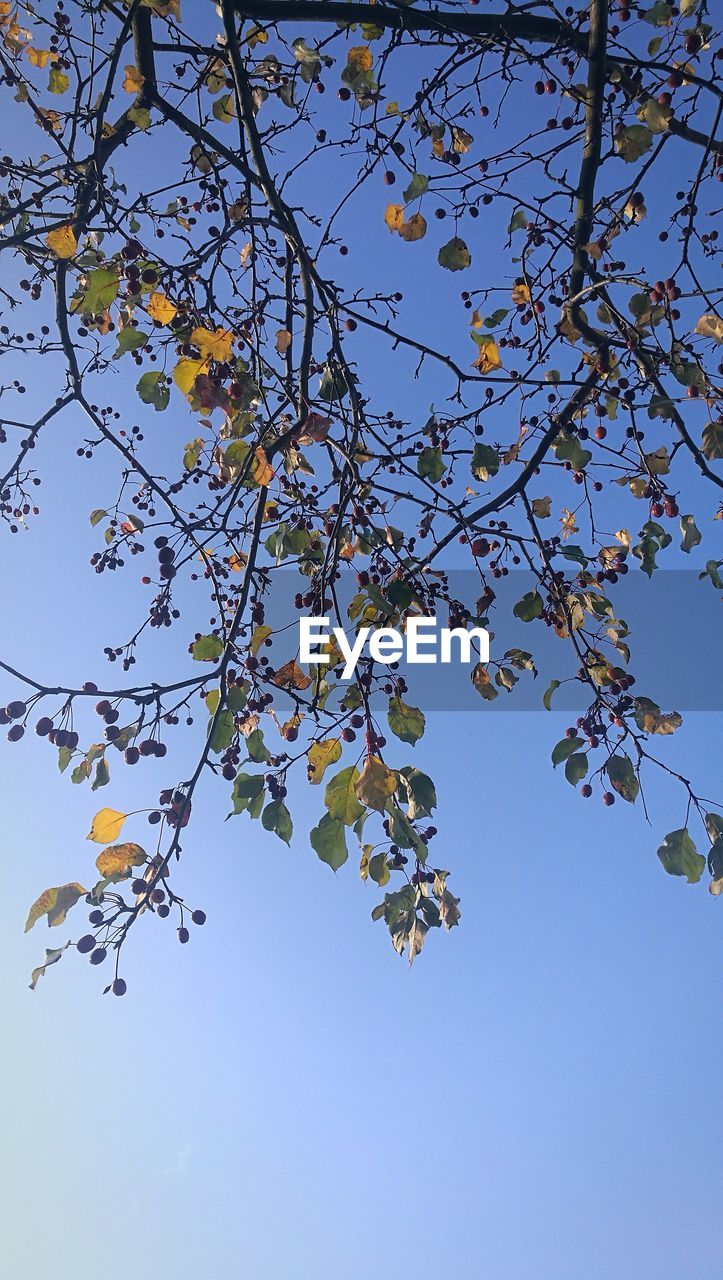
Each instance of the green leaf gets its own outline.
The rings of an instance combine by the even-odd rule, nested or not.
[[[447,469],[441,449],[437,447],[424,447],[418,456],[417,461],[417,472],[420,477],[429,479],[436,484],[442,477]]]
[[[702,436],[702,451],[706,458],[712,461],[723,459],[723,422],[719,421],[713,421],[704,428]]]
[[[553,446],[556,457],[561,461],[569,461],[574,471],[582,471],[592,457],[592,453],[582,447],[576,436],[569,436],[563,433],[555,441]]]
[[[605,764],[605,771],[614,790],[625,800],[633,804],[639,792],[639,784],[631,760],[626,755],[612,755]]]
[[[310,834],[310,843],[320,859],[336,871],[345,863],[348,857],[344,823],[332,817],[331,813],[327,813],[322,818],[317,826],[313,828]]]
[[[582,753],[576,753],[569,756],[566,762],[565,769],[565,775],[568,782],[575,787],[586,775],[588,771],[588,762],[586,754]]]
[[[529,622],[541,616],[543,612],[544,607],[542,598],[539,593],[535,590],[526,593],[513,607],[513,615],[523,622]]]
[[[194,660],[201,661],[215,661],[220,657],[223,652],[224,647],[223,642],[219,636],[211,634],[198,638],[191,646],[191,653]]]
[[[108,515],[107,511],[103,509],[95,509],[89,517],[91,526],[95,527],[100,521]]]
[[[662,844],[658,850],[658,856],[664,868],[670,875],[685,876],[689,883],[698,883],[706,865],[706,858],[698,853],[695,845],[688,832],[687,828],[676,830],[666,835]]]
[[[259,816],[252,811],[252,805],[259,802],[263,803],[264,779],[262,775],[253,775],[240,772],[236,777],[232,791],[233,813],[238,814],[248,810],[252,816]]]
[[[136,387],[139,397],[144,403],[153,405],[156,411],[162,411],[168,406],[170,399],[170,388],[163,373],[150,371],[142,375],[138,382]]]
[[[570,738],[565,737],[557,743],[552,752],[551,759],[554,767],[576,752],[583,744],[583,740],[577,736]]]
[[[404,204],[408,204],[425,193],[428,189],[429,185],[429,180],[427,176],[419,173],[414,173],[409,184],[403,193]]]
[[[471,255],[465,242],[460,238],[456,236],[438,251],[438,264],[449,271],[458,271],[468,268],[471,264]]]
[[[392,696],[389,701],[388,710],[388,723],[391,730],[398,738],[404,742],[414,745],[424,734],[426,721],[423,712],[417,708],[408,705],[398,696]]]
[[[383,851],[374,855],[369,859],[368,872],[369,876],[381,887],[389,882],[390,876],[386,855]]]
[[[257,728],[251,732],[246,740],[246,747],[249,759],[255,763],[266,763],[272,758],[265,745],[262,731]]]
[[[698,575],[699,580],[709,577],[714,587],[719,590],[723,590],[723,577],[719,571],[723,565],[723,560],[707,560],[705,570]]]
[[[263,811],[261,820],[263,828],[274,833],[289,846],[293,830],[291,815],[283,801],[279,799],[269,803]]]
[[[142,131],[147,130],[150,126],[151,121],[150,112],[148,108],[140,106],[133,106],[128,111],[128,118]]]
[[[509,235],[513,234],[515,231],[526,228],[528,221],[528,215],[524,209],[517,209],[514,213],[508,225],[507,231]]]
[[[97,762],[95,775],[91,790],[94,791],[108,784],[110,780],[110,774],[108,764],[104,755]]]
[[[642,124],[624,127],[616,136],[616,151],[626,163],[632,163],[638,160],[649,150],[652,145],[653,136],[651,130]]]
[[[437,805],[437,800],[435,788],[431,778],[420,770],[411,766],[406,766],[399,772],[406,784],[408,795],[408,817],[413,820],[423,816],[431,816],[433,810]]]
[[[148,340],[148,336],[136,328],[132,325],[127,325],[118,332],[118,338],[116,351],[114,355],[114,359],[119,357],[128,352],[132,352],[144,346]]]
[[[474,448],[471,461],[471,470],[476,479],[486,482],[498,472],[500,464],[500,458],[498,452],[490,446],[477,443]]]
[[[59,95],[65,93],[69,87],[70,82],[68,76],[61,70],[53,66],[49,71],[48,91],[53,94]]]
[[[116,298],[119,287],[119,277],[115,270],[108,268],[100,268],[90,273],[81,301],[81,310],[85,313],[96,315],[106,310]]]
[[[353,765],[341,770],[329,780],[325,792],[325,804],[329,812],[329,816],[343,825],[351,826],[364,811],[364,807],[356,797],[355,787],[360,775],[359,770]]]
[[[560,681],[553,679],[545,692],[543,696],[543,705],[547,711],[551,711],[551,703],[552,697],[556,689],[560,687]]]
[[[226,750],[232,743],[235,731],[233,714],[230,710],[225,708],[219,715],[216,721],[212,738],[210,745],[210,750],[216,753]]]
[[[682,536],[681,549],[688,554],[692,548],[701,542],[702,536],[695,523],[695,519],[693,514],[687,514],[680,517],[680,527]]]

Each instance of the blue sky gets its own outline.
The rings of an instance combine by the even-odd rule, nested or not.
[[[704,891],[665,875],[654,854],[661,835],[683,822],[681,797],[653,777],[648,789],[652,828],[637,807],[586,805],[547,762],[568,718],[542,712],[487,716],[434,713],[413,758],[436,779],[440,814],[435,863],[454,868],[449,887],[462,896],[462,925],[448,937],[432,937],[412,970],[392,952],[384,927],[368,919],[379,891],[358,881],[353,856],[337,877],[314,858],[305,835],[322,810],[319,798],[303,785],[293,792],[296,831],[290,851],[241,816],[226,823],[227,788],[205,786],[184,843],[183,893],[209,915],[186,948],[177,944],[172,923],[143,918],[128,949],[126,999],[101,998],[99,974],[71,953],[30,994],[26,982],[45,945],[61,944],[78,926],[21,933],[29,905],[46,885],[88,876],[95,850],[83,840],[96,799],[58,775],[50,748],[32,736],[2,753],[5,872],[2,897],[3,1022],[11,1030],[5,1054],[5,1186],[0,1212],[9,1272],[29,1280],[74,1276],[74,1280],[248,1275],[257,1280],[350,1280],[408,1272],[426,1280],[440,1272],[502,1280],[681,1280],[717,1280],[721,1130],[715,1072],[721,1053],[721,906]],[[135,583],[142,569],[99,579],[86,565],[99,540],[87,516],[112,493],[110,460],[79,463],[74,454],[77,416],[65,414],[37,453],[47,475],[41,519],[5,550],[0,567],[4,656],[52,679],[103,679],[102,645],[125,637],[140,614]],[[411,247],[391,243],[381,222],[387,191],[378,183],[349,217],[350,271],[384,278]],[[410,273],[408,307],[424,311],[463,361],[473,356],[456,284],[422,270]],[[195,744],[179,733],[167,758],[135,771],[118,768],[100,801],[130,811],[184,770]],[[721,715],[696,713],[676,736],[675,752],[702,794],[717,795]],[[420,415],[445,392],[432,372],[415,385],[412,364],[374,349],[373,385]],[[156,416],[119,390],[129,415],[157,434],[148,444],[160,456],[195,433],[179,404]],[[22,364],[27,412],[43,403],[45,373]],[[185,633],[157,640],[158,661],[184,665]],[[486,232],[469,238],[480,274],[486,269]],[[381,229],[370,261],[367,219],[374,214]],[[708,523],[699,562],[713,553]],[[126,835],[143,841],[139,818]]]

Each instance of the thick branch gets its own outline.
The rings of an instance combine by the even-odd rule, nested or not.
[[[341,2],[331,0],[249,0],[233,0],[238,15],[258,21],[282,21],[295,20],[307,22],[341,23],[372,23],[380,28],[428,34],[441,33],[495,41],[517,39],[571,47],[586,52],[588,37],[573,30],[570,25],[527,12],[480,15],[461,12],[449,12],[437,9],[424,11],[411,7],[395,7]]]

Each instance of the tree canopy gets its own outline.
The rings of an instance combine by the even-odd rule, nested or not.
[[[9,539],[42,518],[43,446],[48,432],[64,429],[87,469],[83,501],[96,537],[93,571],[137,580],[138,616],[128,635],[101,636],[108,671],[77,687],[26,668],[10,634],[0,664],[8,690],[0,718],[12,743],[32,731],[47,739],[70,782],[112,797],[119,769],[165,756],[176,730],[195,742],[195,766],[132,815],[89,801],[90,841],[99,848],[68,871],[82,879],[48,888],[31,908],[26,927],[88,912],[76,949],[113,970],[107,989],[124,994],[121,953],[140,915],[174,916],[182,943],[206,915],[183,901],[182,856],[193,856],[193,806],[198,787],[216,788],[219,808],[289,844],[297,773],[317,790],[319,815],[309,849],[336,872],[352,857],[382,892],[372,918],[385,922],[396,950],[414,959],[432,927],[453,928],[461,914],[442,862],[434,780],[413,764],[426,715],[408,701],[404,675],[366,658],[347,684],[332,646],[328,664],[299,664],[297,617],[328,614],[345,626],[404,626],[410,617],[440,613],[454,626],[494,626],[499,581],[521,568],[528,584],[511,611],[531,639],[473,667],[480,708],[536,678],[536,635],[560,639],[560,673],[538,696],[549,711],[561,685],[574,681],[586,706],[552,750],[552,762],[590,803],[644,804],[646,772],[659,769],[681,794],[681,827],[659,837],[658,856],[666,872],[723,889],[723,818],[653,741],[681,725],[634,668],[634,638],[616,606],[616,584],[630,572],[649,577],[715,539],[721,507],[723,443],[719,351],[723,338],[717,218],[723,162],[718,36],[707,0],[509,4],[500,12],[470,3],[188,0],[58,0],[56,6],[1,0],[0,43],[6,154],[0,158],[2,277],[0,351],[13,365],[0,423],[0,515]],[[722,560],[711,551],[700,564],[701,592],[723,590]],[[115,491],[96,492],[93,461],[115,458]],[[48,396],[40,415],[22,415],[28,380]],[[287,623],[278,626],[272,605],[297,578]],[[462,567],[474,589],[460,600],[448,573]],[[456,329],[437,313],[440,298],[455,298]],[[169,629],[177,658],[171,675],[159,634]],[[49,949],[31,984],[67,950]],[[419,415],[415,387],[429,388],[430,411]]]

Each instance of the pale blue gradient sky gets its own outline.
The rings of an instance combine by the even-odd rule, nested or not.
[[[462,896],[462,926],[449,937],[432,936],[412,972],[392,951],[383,926],[368,919],[379,891],[358,881],[353,856],[337,878],[311,854],[305,834],[322,807],[308,787],[294,790],[296,832],[290,851],[241,816],[226,824],[227,788],[205,787],[184,843],[183,893],[208,911],[208,925],[180,948],[171,921],[141,920],[123,968],[130,988],[125,1000],[99,997],[103,976],[71,952],[30,994],[26,982],[43,949],[78,934],[78,917],[59,929],[21,933],[28,906],[46,885],[88,876],[96,851],[82,839],[100,802],[129,811],[185,770],[191,743],[178,733],[167,758],[134,771],[115,767],[111,785],[96,798],[57,774],[51,750],[33,737],[2,751],[4,877],[2,904],[5,1183],[0,1210],[7,1273],[25,1280],[158,1280],[240,1275],[259,1280],[352,1280],[400,1273],[428,1280],[441,1272],[490,1280],[718,1280],[721,1128],[716,1077],[721,1054],[721,904],[663,872],[654,854],[660,836],[684,820],[682,797],[653,778],[648,789],[652,828],[637,807],[585,804],[547,762],[568,718],[538,713],[486,716],[435,714],[414,759],[436,778],[440,807],[434,863],[453,867],[450,887]],[[43,489],[43,516],[30,535],[2,542],[2,654],[52,679],[103,679],[102,644],[122,640],[140,616],[135,584],[142,568],[98,579],[85,565],[100,540],[87,515],[113,495],[107,461],[78,462],[72,412],[55,426],[37,456],[54,481]],[[404,251],[381,226],[386,191],[377,183],[349,214],[350,271],[388,276]],[[464,361],[473,357],[455,281],[412,270],[407,299]],[[698,713],[676,734],[675,753],[704,795],[718,793],[721,717]],[[374,384],[420,417],[446,390],[435,376],[412,384],[413,364],[373,350]],[[195,434],[177,400],[164,416],[140,410],[130,397],[127,411],[158,437],[158,457]],[[23,409],[45,403],[46,371],[19,365],[29,387]],[[190,619],[158,648],[182,666]],[[354,235],[374,217],[381,224],[374,259]],[[484,282],[485,240],[469,226],[479,284]],[[708,498],[698,565],[713,553]],[[150,163],[165,135],[153,133],[143,143]],[[126,834],[142,842],[146,828],[139,818]]]

